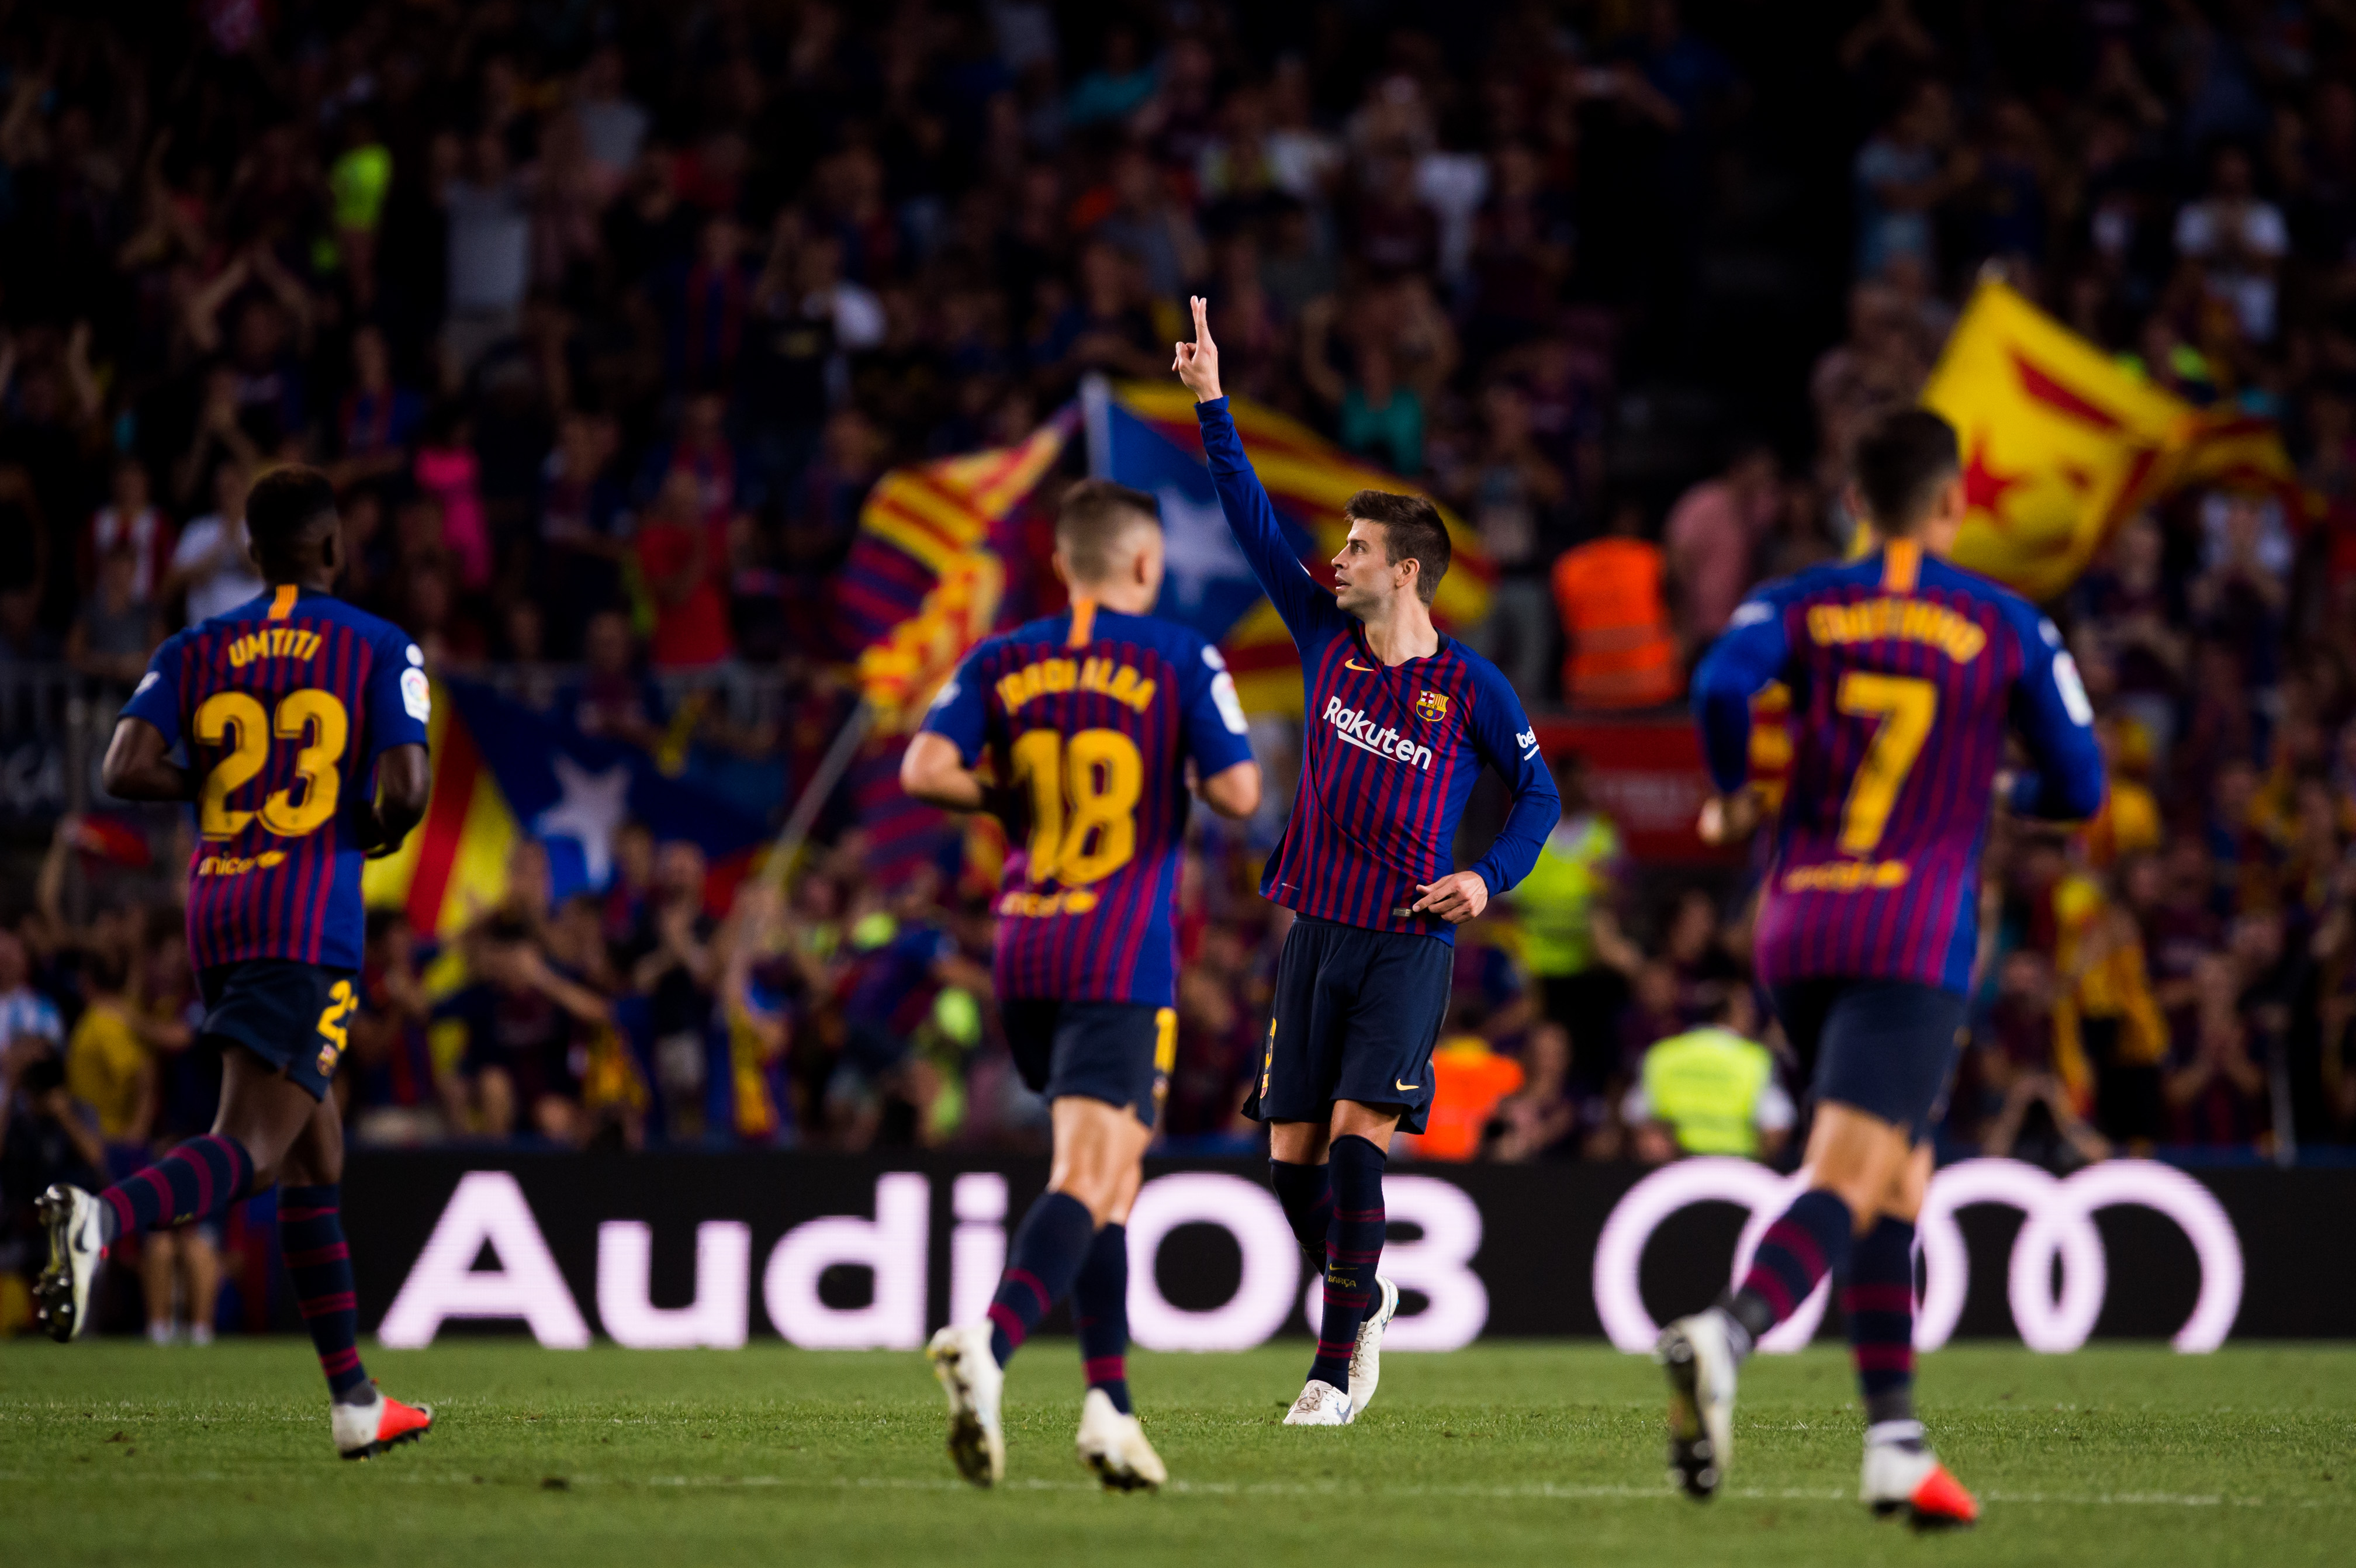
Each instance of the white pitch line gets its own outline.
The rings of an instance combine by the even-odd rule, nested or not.
[[[969,1484],[948,1478],[755,1476],[661,1476],[637,1477],[567,1474],[562,1489],[584,1488],[955,1492],[973,1490]],[[2260,1497],[2162,1493],[2073,1494],[1987,1492],[1982,1501],[2007,1506],[2086,1508],[2268,1508],[2309,1509],[2356,1507],[2356,1500],[2297,1499],[2278,1502]],[[1668,1501],[1681,1497],[1674,1487],[1536,1482],[1512,1485],[1385,1486],[1386,1497],[1457,1498],[1490,1500]],[[1180,1479],[1162,1490],[1189,1497],[1324,1498],[1358,1496],[1365,1489],[1347,1484],[1197,1482]],[[541,1484],[524,1475],[488,1482],[477,1477],[395,1471],[372,1466],[368,1483],[444,1487],[458,1489],[492,1485],[538,1489]],[[1845,1488],[1730,1488],[1719,1495],[1741,1500],[1855,1504],[1855,1494]],[[1096,1483],[1031,1478],[1005,1482],[997,1490],[1018,1492],[1098,1492]],[[202,1470],[146,1478],[151,1487],[159,1479],[208,1483],[260,1478],[262,1472],[241,1476]],[[54,1482],[55,1475],[0,1471],[0,1484]]]

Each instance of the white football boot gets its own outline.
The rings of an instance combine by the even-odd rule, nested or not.
[[[1919,1422],[1892,1423],[1888,1425],[1910,1429],[1875,1440],[1879,1426],[1869,1433],[1861,1470],[1859,1496],[1879,1516],[1890,1516],[1903,1509],[1917,1530],[1966,1528],[1977,1521],[1977,1502],[1922,1443]]]
[[[365,1460],[395,1446],[421,1439],[434,1424],[431,1406],[412,1406],[381,1394],[371,1383],[368,1403],[337,1403],[331,1405],[331,1430],[338,1454],[346,1460]]]
[[[1166,1467],[1147,1440],[1136,1415],[1119,1413],[1103,1389],[1089,1389],[1085,1395],[1076,1441],[1077,1455],[1081,1462],[1096,1473],[1107,1489],[1127,1490],[1159,1488],[1167,1478]]]
[[[1731,1419],[1736,1389],[1738,1361],[1722,1313],[1713,1309],[1676,1320],[1662,1332],[1655,1357],[1665,1369],[1669,1383],[1669,1460],[1672,1477],[1691,1497],[1708,1499],[1722,1485],[1731,1458]]]
[[[98,1199],[77,1187],[62,1183],[50,1186],[36,1201],[36,1216],[48,1231],[50,1259],[37,1279],[34,1292],[37,1317],[51,1338],[62,1344],[80,1336],[86,1325],[91,1285],[105,1253]]]
[[[1367,1406],[1375,1396],[1379,1380],[1381,1343],[1385,1330],[1397,1313],[1401,1296],[1398,1286],[1387,1277],[1376,1275],[1376,1299],[1359,1327],[1349,1368],[1348,1392],[1353,1422]]]
[[[1320,1380],[1311,1380],[1288,1412],[1281,1424],[1309,1426],[1349,1424],[1355,1417],[1349,1394]]]
[[[960,1475],[976,1486],[991,1487],[1003,1478],[1005,1462],[1001,1411],[1003,1374],[992,1353],[989,1323],[943,1328],[933,1337],[926,1354],[947,1395],[949,1410],[948,1450]]]

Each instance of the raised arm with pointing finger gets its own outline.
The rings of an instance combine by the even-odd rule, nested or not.
[[[1332,593],[1303,565],[1283,530],[1266,491],[1248,460],[1221,387],[1217,349],[1207,323],[1207,301],[1198,296],[1191,301],[1196,336],[1194,343],[1177,343],[1173,368],[1194,396],[1205,453],[1226,517],[1256,576],[1298,643],[1307,635],[1339,624],[1344,619]]]

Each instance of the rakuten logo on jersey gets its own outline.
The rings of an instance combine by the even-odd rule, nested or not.
[[[1377,729],[1364,711],[1344,707],[1338,698],[1331,698],[1322,718],[1337,731],[1340,739],[1344,742],[1377,755],[1408,763],[1416,768],[1429,770],[1433,755],[1430,746],[1416,742],[1389,727]]]

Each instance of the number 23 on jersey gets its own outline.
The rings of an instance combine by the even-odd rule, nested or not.
[[[198,801],[199,833],[207,839],[234,838],[258,817],[264,829],[281,837],[300,837],[313,833],[335,816],[342,781],[339,767],[349,736],[349,716],[343,703],[331,692],[307,687],[287,694],[269,711],[256,697],[242,691],[218,692],[199,705],[193,719],[193,736],[202,746],[229,748],[205,776]],[[271,791],[255,808],[233,805],[230,798],[265,771],[276,741],[296,746],[294,786]]]

